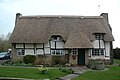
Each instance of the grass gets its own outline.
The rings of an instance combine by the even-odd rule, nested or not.
[[[109,70],[103,71],[89,71],[83,74],[78,77],[77,77],[72,80],[120,80],[120,66],[114,66],[110,65],[109,67],[108,65]],[[116,63],[120,64],[120,60],[116,59],[115,58],[114,63]]]
[[[114,59],[114,63],[120,64],[120,59]]]
[[[109,69],[111,70],[103,71],[89,71],[78,77],[72,80],[120,80],[120,66],[109,66]]]
[[[13,67],[0,67],[0,77],[5,77],[20,78],[35,79],[47,79],[54,80],[59,77],[62,76],[66,75],[66,73],[59,71],[61,70],[53,69],[49,69],[49,73],[47,74],[41,74],[38,70],[37,68],[27,68]]]

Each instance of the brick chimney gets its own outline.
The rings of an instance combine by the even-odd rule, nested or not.
[[[103,16],[105,20],[109,23],[108,17],[108,13],[103,13],[99,16]]]
[[[22,14],[18,13],[16,15],[15,26],[19,18],[20,16],[21,18]]]

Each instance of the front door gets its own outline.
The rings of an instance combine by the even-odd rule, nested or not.
[[[83,49],[78,49],[78,65],[85,65],[85,50]]]

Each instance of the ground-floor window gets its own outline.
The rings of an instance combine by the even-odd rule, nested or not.
[[[65,55],[65,50],[51,50],[52,55]]]
[[[100,48],[97,49],[97,48],[93,49],[92,50],[92,56],[99,56],[104,55],[105,49],[103,48],[98,49]]]
[[[25,55],[25,50],[23,49],[17,49],[17,54],[20,55]]]
[[[75,55],[79,54],[78,53],[78,49],[74,48],[72,50],[72,54]]]

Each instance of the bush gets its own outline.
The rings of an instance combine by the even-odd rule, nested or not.
[[[27,64],[31,63],[34,64],[34,62],[36,59],[37,58],[33,55],[27,55],[23,57],[23,62]]]
[[[71,74],[75,72],[71,69],[65,68],[59,68],[59,70],[68,74]]]
[[[104,62],[99,59],[92,59],[91,61],[90,59],[88,66],[90,69],[97,70],[103,70],[105,67]]]
[[[113,49],[114,58],[116,59],[120,59],[120,48],[115,48],[117,49]]]
[[[47,74],[48,72],[48,68],[45,68],[41,67],[43,68],[38,68],[38,69],[41,73],[42,74]]]
[[[60,56],[52,56],[52,65],[65,65],[66,62],[63,60],[61,59],[64,57]]]

